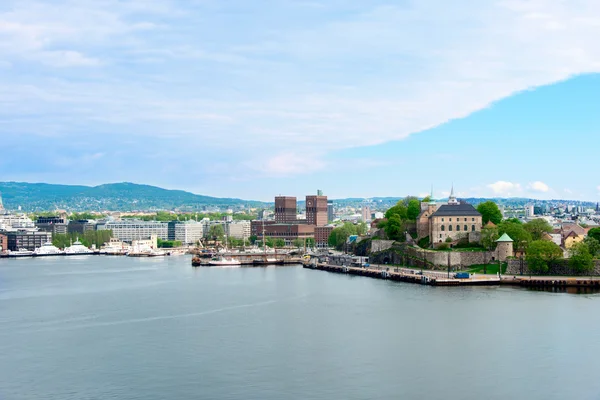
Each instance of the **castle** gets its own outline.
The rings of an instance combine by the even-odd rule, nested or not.
[[[447,241],[455,241],[461,239],[468,239],[470,243],[479,241],[482,227],[482,215],[470,204],[458,201],[454,193],[453,186],[447,204],[437,205],[432,197],[428,203],[422,203],[421,206],[422,211],[417,218],[417,234],[419,240],[429,236],[431,244],[439,243]]]

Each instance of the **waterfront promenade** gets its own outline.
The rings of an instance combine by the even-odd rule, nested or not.
[[[466,286],[507,285],[536,288],[582,288],[600,290],[600,277],[570,277],[552,276],[496,275],[470,274],[469,278],[462,279],[456,278],[454,272],[435,271],[377,265],[371,265],[367,267],[358,267],[334,265],[322,263],[307,263],[303,266],[309,269],[381,279],[433,286]]]

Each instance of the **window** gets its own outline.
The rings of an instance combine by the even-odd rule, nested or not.
[[[441,221],[444,222],[444,218],[442,218]]]
[[[445,227],[443,224],[441,227],[441,231],[445,231]]]
[[[475,225],[472,225],[472,231],[475,232],[476,228],[475,229]]]
[[[450,218],[449,221],[452,222],[452,218]]]
[[[452,231],[452,227],[453,226],[449,225],[449,231]]]
[[[457,225],[456,227],[456,231],[460,231],[460,225]]]
[[[465,232],[468,231],[468,226],[466,225],[464,225],[464,230]]]
[[[476,221],[475,220],[475,218],[472,218],[472,222]]]

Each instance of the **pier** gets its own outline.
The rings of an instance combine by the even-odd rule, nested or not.
[[[227,254],[215,254],[213,256],[229,258],[239,261],[241,265],[248,266],[286,265],[295,265],[302,264],[304,260],[300,257],[282,254],[278,255],[274,254],[267,254],[267,255],[256,253],[234,253],[230,254],[226,253]],[[208,266],[212,258],[206,257],[200,257],[197,255],[192,258],[192,266],[200,267],[203,266]]]
[[[366,277],[433,286],[476,286],[507,285],[538,289],[555,289],[567,291],[567,289],[589,289],[600,292],[600,277],[563,277],[527,276],[500,276],[477,274],[472,274],[467,278],[462,279],[454,277],[455,273],[450,273],[439,271],[422,271],[413,269],[375,266],[365,267],[333,265],[322,263],[308,263],[304,263],[304,268],[329,272]]]
[[[500,285],[501,279],[494,276],[488,276],[478,275],[463,279],[454,278],[452,273],[449,278],[447,272],[437,271],[418,271],[413,269],[401,268],[365,267],[359,267],[332,265],[321,263],[305,263],[304,268],[329,272],[369,277],[373,278],[434,286],[467,286]]]

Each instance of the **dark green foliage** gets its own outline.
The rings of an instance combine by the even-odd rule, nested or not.
[[[528,244],[532,242],[532,238],[530,233],[526,231],[523,224],[519,221],[515,221],[512,219],[502,222],[498,227],[498,233],[501,237],[504,233],[508,234],[513,241],[513,246],[515,250],[525,250]]]
[[[276,238],[273,243],[276,248],[280,248],[285,247],[285,243],[284,239],[280,238]]]
[[[552,227],[546,220],[542,219],[535,219],[531,221],[524,224],[524,229],[529,232],[531,236],[534,241],[542,239],[544,233],[548,233],[552,232]]]
[[[224,229],[222,224],[215,224],[210,226],[208,234],[208,237],[213,240],[221,240],[224,238],[225,234]]]
[[[486,202],[479,204],[477,208],[478,212],[482,214],[482,221],[484,225],[491,221],[493,223],[497,225],[502,221],[502,214],[496,203],[492,201],[486,201]]]
[[[163,240],[159,238],[157,240],[157,246],[160,248],[170,248],[181,247],[182,244],[181,241],[177,241],[173,240],[174,241],[167,240]]]
[[[600,227],[596,227],[598,228],[593,228],[589,230],[588,235],[588,237],[590,237],[595,239],[600,242]]]
[[[481,243],[483,247],[489,250],[494,249],[496,245],[496,241],[499,237],[499,231],[497,227],[483,227],[481,233]]]
[[[544,274],[548,272],[551,264],[563,257],[563,253],[559,246],[552,242],[541,240],[539,241],[535,241],[530,244],[527,249],[526,258],[529,270],[533,273],[540,274]]]
[[[418,241],[418,246],[422,248],[428,248],[430,245],[430,237],[428,236],[423,238]]]
[[[594,258],[596,258],[600,256],[600,242],[596,239],[592,237],[589,236],[585,238],[583,242],[587,245],[590,253]]]
[[[593,257],[587,244],[583,242],[579,243],[575,243],[569,251],[570,255],[569,263],[575,273],[582,274],[586,274],[592,272],[594,269],[594,264]]]
[[[448,243],[442,243],[437,246],[438,251],[439,250],[442,251],[446,251],[450,249],[450,247]]]
[[[0,188],[6,208],[15,208],[20,205],[27,211],[48,210],[56,208],[70,210],[116,210],[123,211],[157,209],[171,209],[187,207],[194,209],[204,206],[232,206],[241,205],[260,206],[265,203],[225,198],[219,198],[197,195],[179,190],[168,190],[153,186],[128,183],[120,183],[101,185],[96,187],[34,183],[2,182]]]
[[[407,211],[407,219],[411,221],[416,221],[417,218],[421,211],[421,203],[419,200],[415,199],[411,199],[408,204]]]
[[[349,236],[353,235],[357,235],[357,226],[350,222],[346,222],[341,226],[334,228],[328,239],[329,246],[334,247],[339,250],[341,250],[346,242]]]
[[[98,249],[113,237],[112,231],[106,230],[101,230],[97,231],[87,231],[82,234],[77,233],[63,234],[54,234],[52,240],[53,245],[61,249],[69,246],[78,239],[85,247],[91,248],[94,244]]]

